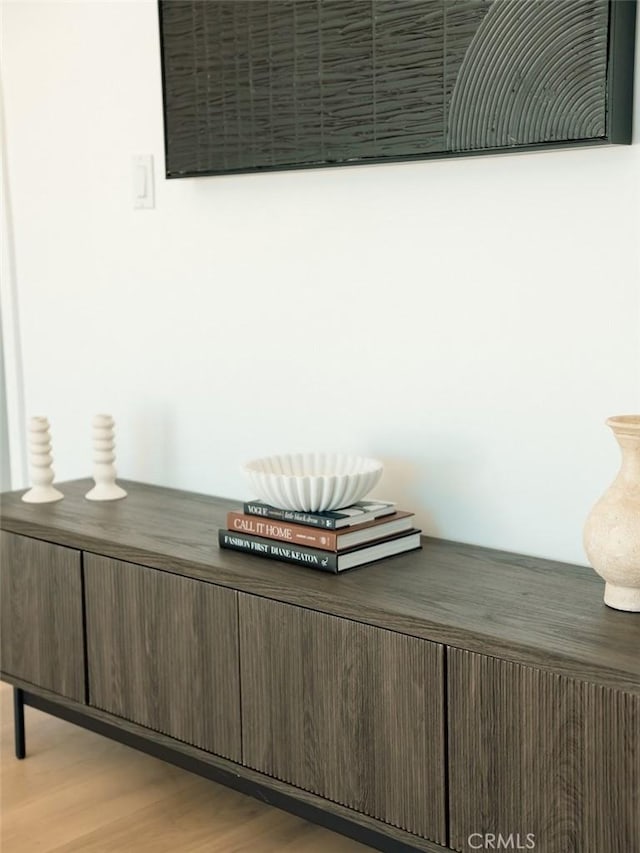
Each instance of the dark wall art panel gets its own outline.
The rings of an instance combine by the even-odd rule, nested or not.
[[[167,177],[413,159],[546,146],[630,142],[636,0],[159,0],[163,78]]]

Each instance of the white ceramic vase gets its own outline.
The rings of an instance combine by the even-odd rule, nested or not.
[[[604,600],[609,607],[627,611],[640,612],[640,415],[625,415],[609,418],[606,423],[613,431],[622,451],[622,464],[616,479],[596,504],[589,515],[584,529],[584,547],[591,565],[606,581]]]
[[[51,445],[49,423],[46,417],[37,416],[30,419],[29,426],[29,447],[31,480],[33,485],[22,497],[23,502],[34,503],[46,503],[60,500],[65,496],[52,485],[54,478],[54,472],[52,466],[53,458],[51,454]]]
[[[93,460],[93,476],[96,484],[84,497],[92,501],[107,501],[120,499],[126,497],[127,492],[116,483],[115,452],[115,438],[114,419],[109,415],[101,414],[95,416],[92,423]]]

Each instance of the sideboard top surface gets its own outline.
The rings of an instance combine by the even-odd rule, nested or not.
[[[525,664],[549,668],[564,674],[640,693],[640,615],[615,611],[603,604],[603,581],[589,568],[425,537],[422,550],[399,555],[337,576],[218,548],[217,529],[226,526],[226,512],[239,508],[241,502],[140,483],[121,481],[129,496],[122,501],[90,502],[83,498],[93,481],[78,480],[60,484],[66,499],[52,504],[28,504],[20,500],[23,490],[0,495],[0,525],[4,530],[230,587],[240,590]]]

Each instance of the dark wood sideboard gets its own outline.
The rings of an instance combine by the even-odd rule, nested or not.
[[[14,686],[17,755],[24,756],[23,704],[31,705],[158,756],[387,851],[534,849],[539,853],[638,853],[640,849],[640,616],[606,608],[601,580],[587,568],[427,538],[422,549],[337,576],[218,549],[217,531],[236,502],[128,481],[126,500],[97,504],[83,499],[91,481],[63,483],[64,501],[42,505],[25,504],[17,491],[1,497],[1,677]]]

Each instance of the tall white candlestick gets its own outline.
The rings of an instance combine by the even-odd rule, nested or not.
[[[61,500],[64,496],[60,491],[52,486],[54,475],[52,465],[51,444],[48,418],[39,416],[30,418],[29,427],[29,446],[31,479],[33,487],[22,496],[23,501],[31,503],[43,503]]]
[[[109,415],[100,414],[94,417],[92,424],[93,458],[93,477],[95,481],[95,485],[85,496],[88,500],[99,501],[115,500],[126,497],[127,492],[116,484],[114,419]]]

